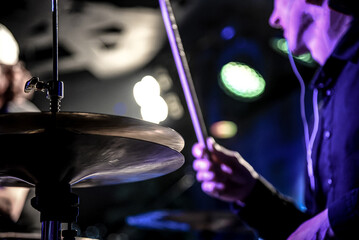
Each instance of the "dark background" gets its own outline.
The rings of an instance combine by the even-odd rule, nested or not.
[[[179,118],[168,118],[159,124],[172,128],[182,135],[186,145],[182,152],[186,163],[177,171],[161,177],[141,182],[74,190],[81,198],[80,214],[77,226],[81,236],[115,240],[151,239],[257,239],[247,226],[243,230],[215,232],[208,235],[193,229],[188,231],[170,230],[166,221],[159,221],[163,226],[159,226],[154,219],[147,218],[148,229],[128,225],[127,217],[163,210],[185,213],[208,212],[215,210],[228,211],[228,205],[207,196],[201,191],[192,168],[191,148],[196,139],[167,39],[157,1],[147,0],[60,0],[59,65],[60,79],[65,85],[65,97],[62,102],[62,111],[91,112],[140,118],[140,107],[135,103],[132,93],[133,85],[145,75],[155,75],[164,70],[173,84],[160,94],[177,94],[185,114]],[[281,36],[281,31],[269,28],[268,21],[272,8],[272,0],[241,1],[237,0],[173,0],[172,4],[207,128],[217,121],[230,120],[238,125],[238,133],[230,139],[215,139],[221,144],[238,152],[281,191],[291,196],[302,207],[303,174],[305,170],[304,145],[299,109],[299,84],[291,70],[287,57],[274,49],[270,44],[273,39]],[[51,0],[13,0],[2,2],[0,21],[10,29],[18,40],[21,50],[21,58],[34,75],[45,81],[52,79]],[[235,99],[225,93],[218,85],[218,77],[221,66],[230,61],[240,61],[256,69],[266,80],[266,91],[257,99],[250,101]],[[305,82],[309,82],[317,66],[296,62]],[[48,102],[43,93],[35,93],[33,101],[42,111],[48,111]],[[221,30],[230,25],[235,31],[234,37],[228,40],[221,38]]]

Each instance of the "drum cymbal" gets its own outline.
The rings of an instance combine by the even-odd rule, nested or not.
[[[129,217],[126,220],[129,225],[139,227],[151,229],[165,230],[186,231],[196,230],[197,231],[222,232],[245,232],[249,230],[237,216],[229,211],[193,211],[160,210]]]
[[[101,114],[59,112],[54,119],[50,113],[20,113],[0,115],[0,146],[4,149],[0,164],[0,176],[3,186],[26,186],[46,182],[68,182],[74,187],[86,187],[124,183],[144,180],[164,175],[180,168],[184,162],[184,158],[180,152],[185,144],[182,137],[172,129],[140,120],[131,118]]]
[[[40,240],[41,238],[41,233],[30,233],[12,232],[0,232],[0,239],[5,239],[24,240]],[[75,237],[76,240],[95,240],[97,239],[89,238],[79,237]]]

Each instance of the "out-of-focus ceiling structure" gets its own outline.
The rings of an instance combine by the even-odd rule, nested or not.
[[[165,35],[161,16],[156,8],[143,6],[133,7],[121,7],[106,1],[85,1],[68,0],[59,2],[59,68],[62,73],[84,70],[88,70],[99,78],[105,78],[125,74],[140,68],[152,60],[162,47],[165,39]],[[21,45],[22,54],[29,64],[32,71],[38,74],[43,74],[52,70],[52,33],[51,1],[37,0],[13,1],[13,6],[8,6],[13,12],[0,20],[11,29]]]

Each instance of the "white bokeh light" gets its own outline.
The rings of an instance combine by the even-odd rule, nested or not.
[[[141,81],[136,83],[134,87],[133,92],[136,103],[140,106],[144,105],[145,104],[147,100],[160,95],[160,86],[155,78],[151,76],[144,76]]]
[[[167,118],[168,114],[168,107],[166,103],[162,97],[161,96],[157,96],[147,100],[146,104],[145,104],[141,106],[141,113],[143,120],[149,121],[154,123],[158,123],[165,120]]]
[[[160,95],[161,90],[159,84],[155,78],[151,76],[144,76],[141,81],[136,83],[133,89],[133,92],[136,103],[141,107],[141,111],[142,119],[148,121],[155,123],[158,123],[165,120],[168,115],[168,106],[166,102]]]

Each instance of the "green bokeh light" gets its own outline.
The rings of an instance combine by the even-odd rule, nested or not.
[[[260,96],[264,91],[266,83],[262,76],[256,71],[252,68],[242,63],[236,62],[229,62],[222,67],[220,74],[220,78],[223,88],[228,92],[236,97],[247,98],[254,98]]]
[[[281,53],[284,55],[288,55],[288,47],[286,39],[282,38],[275,38],[271,40],[271,44],[272,48]],[[310,66],[314,66],[315,64],[315,62],[310,53],[306,53],[298,56],[293,56],[295,59],[300,61],[300,62]]]

